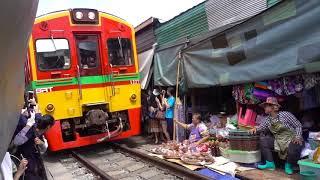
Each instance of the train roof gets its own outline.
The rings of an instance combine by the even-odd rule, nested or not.
[[[63,10],[53,11],[48,13],[37,16],[36,19],[37,20],[49,15],[55,14],[56,13],[69,12],[74,9],[65,9]],[[133,25],[132,26],[129,22],[122,18],[113,14],[102,11],[97,11],[100,13],[106,14],[114,17],[118,19],[120,19],[118,20],[126,23],[124,24],[130,25],[131,28],[134,28]],[[76,8],[79,9],[88,9],[86,8]]]

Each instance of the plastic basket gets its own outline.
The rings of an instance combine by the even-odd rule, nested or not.
[[[311,171],[302,171],[304,172],[300,172],[300,179],[305,180],[316,180],[317,178],[317,177],[316,173],[315,173]]]
[[[311,179],[312,177],[310,174],[311,174],[310,172],[312,172],[316,175],[316,179],[320,179],[320,164],[317,164],[313,162],[314,161],[307,159],[303,159],[305,160],[299,160],[298,162],[300,170],[300,175],[305,176],[306,179],[307,177],[306,171],[307,172],[309,172],[308,175],[309,173],[310,177]]]
[[[229,136],[230,148],[232,150],[250,151],[255,151],[259,150],[259,137],[257,136]]]
[[[261,161],[261,155],[260,151],[242,151],[232,150],[228,150],[229,159],[234,162],[243,163],[251,164],[252,163],[256,163]]]

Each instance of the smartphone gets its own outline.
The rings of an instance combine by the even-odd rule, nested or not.
[[[37,104],[30,103],[33,101],[29,101],[29,100],[34,99],[36,100],[37,103],[37,101],[34,93],[33,91],[28,91],[28,102],[28,108],[33,109],[35,108],[33,107]]]
[[[28,100],[35,98],[34,97],[34,92],[32,91],[28,91]]]

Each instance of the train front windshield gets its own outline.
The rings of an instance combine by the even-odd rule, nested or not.
[[[69,69],[71,65],[70,60],[70,50],[68,42],[66,39],[40,39],[36,41],[37,60],[39,69],[42,71],[53,70],[58,70]]]

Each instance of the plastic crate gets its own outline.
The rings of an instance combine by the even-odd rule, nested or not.
[[[232,150],[228,150],[229,159],[234,162],[243,163],[251,164],[252,163],[256,163],[261,161],[261,155],[260,151],[244,151]]]
[[[311,172],[315,173],[316,177],[316,179],[320,179],[320,164],[317,164],[313,162],[314,161],[307,159],[303,159],[305,160],[299,160],[298,162],[300,170],[300,174],[304,174],[304,172]]]

